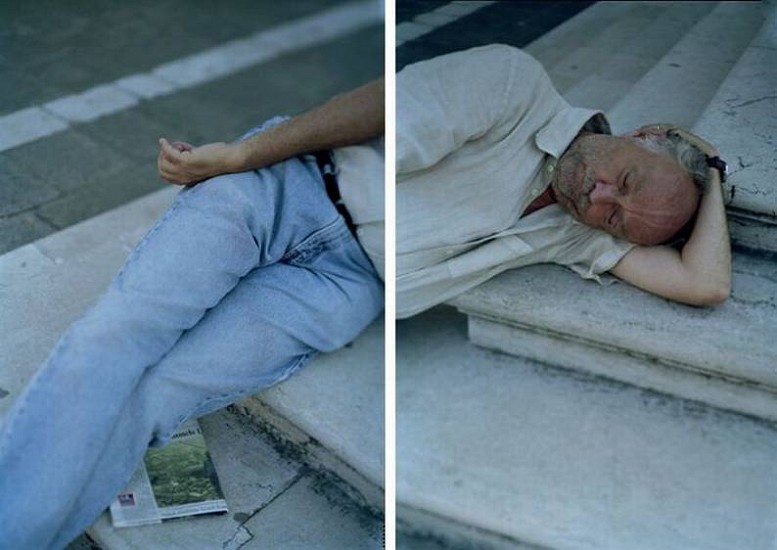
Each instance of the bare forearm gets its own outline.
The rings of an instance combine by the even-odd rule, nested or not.
[[[384,80],[379,79],[349,92],[336,96],[320,106],[290,119],[279,125],[236,144],[236,154],[229,171],[241,171],[266,166],[297,155],[359,143],[382,134],[384,130]]]
[[[711,179],[709,187],[702,198],[693,232],[689,240],[681,252],[682,263],[705,292],[719,296],[721,302],[729,295],[731,284],[731,258],[730,245],[721,185],[717,171],[711,168]]]

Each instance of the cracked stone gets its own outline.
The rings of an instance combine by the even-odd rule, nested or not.
[[[231,538],[222,543],[222,550],[238,550],[255,537],[248,528],[241,524]]]

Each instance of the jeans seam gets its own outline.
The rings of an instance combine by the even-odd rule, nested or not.
[[[350,231],[347,227],[343,218],[338,214],[334,220],[325,226],[309,235],[282,256],[279,262],[295,265],[300,265],[319,255],[323,252],[334,248],[342,243],[354,238]]]

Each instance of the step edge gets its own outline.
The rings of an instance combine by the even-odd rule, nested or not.
[[[591,348],[619,354],[646,362],[657,363],[663,366],[686,372],[691,372],[700,376],[717,378],[732,384],[751,386],[755,389],[772,392],[777,398],[777,384],[770,384],[764,381],[731,374],[697,365],[684,361],[668,357],[659,348],[653,354],[620,345],[604,338],[587,337],[567,330],[558,329],[546,318],[523,321],[514,317],[491,308],[480,300],[469,299],[466,294],[447,302],[465,315],[482,318],[495,324],[514,327],[540,334],[544,334],[562,341],[576,342],[581,345]]]
[[[522,541],[511,536],[481,526],[470,524],[458,519],[402,502],[398,495],[396,508],[397,524],[397,531],[409,535],[432,538],[438,540],[448,548],[472,548],[471,544],[476,544],[479,550],[554,550],[550,547]]]
[[[237,413],[249,419],[272,437],[285,452],[290,452],[311,468],[326,475],[357,503],[366,507],[374,514],[383,514],[385,496],[384,487],[349,463],[347,459],[301,428],[279,410],[269,404],[258,394],[241,400],[232,406]]]
[[[589,346],[577,339],[558,337],[547,331],[539,331],[531,327],[509,325],[478,316],[469,316],[468,321],[469,340],[474,344],[489,350],[546,364],[552,367],[575,372],[579,372],[664,394],[743,415],[762,421],[777,423],[777,390],[747,381],[730,379],[695,370],[679,368],[651,358],[622,353],[618,350],[601,346]],[[560,342],[564,349],[554,345],[551,349],[558,350],[550,354],[534,354],[529,346],[514,350],[497,342],[500,338],[495,332],[509,332],[512,341],[519,337],[538,342],[547,341]],[[581,347],[597,357],[592,361],[567,361],[563,356],[563,351]],[[618,368],[609,367],[602,358],[615,359],[619,362]]]

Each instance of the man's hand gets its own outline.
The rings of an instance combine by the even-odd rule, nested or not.
[[[220,142],[212,143],[197,147],[185,142],[176,141],[171,144],[164,138],[159,139],[160,151],[158,158],[158,168],[160,176],[168,182],[179,185],[194,185],[210,177],[221,174],[236,171],[238,152],[236,146]]]

